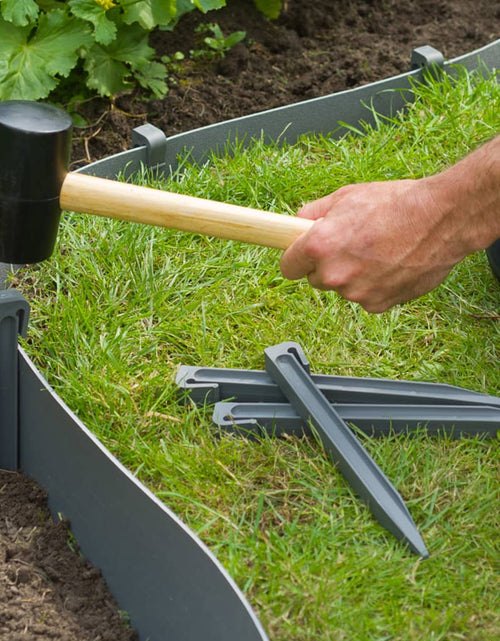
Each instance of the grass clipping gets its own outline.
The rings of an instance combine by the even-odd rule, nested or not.
[[[424,564],[411,555],[373,520],[314,441],[294,438],[252,441],[214,434],[208,410],[178,404],[174,381],[179,364],[263,369],[263,347],[289,339],[302,343],[315,372],[441,382],[496,394],[500,389],[498,309],[500,290],[481,252],[456,267],[443,285],[421,299],[373,317],[334,294],[316,291],[303,282],[287,282],[279,273],[279,252],[195,235],[77,215],[67,215],[63,223],[56,253],[48,263],[26,269],[15,284],[29,299],[33,312],[26,349],[54,388],[115,455],[179,515],[212,548],[247,595],[272,638],[279,641],[340,640],[489,640],[500,637],[499,508],[499,442],[426,437],[425,431],[413,437],[363,438],[363,443],[405,499],[432,555]],[[257,142],[247,149],[236,148],[201,167],[184,164],[183,171],[167,181],[149,180],[155,187],[264,209],[293,213],[301,204],[348,183],[424,176],[443,169],[500,131],[500,89],[497,81],[460,72],[457,79],[416,87],[416,101],[395,119],[377,118],[376,126],[342,137],[309,137],[283,149]]]

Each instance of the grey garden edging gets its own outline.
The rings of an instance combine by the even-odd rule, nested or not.
[[[138,629],[141,639],[152,641],[168,640],[241,641],[265,641],[267,637],[258,619],[233,581],[212,554],[182,522],[119,463],[49,387],[24,352],[20,349],[19,379],[20,421],[20,469],[33,478],[48,491],[48,506],[54,515],[62,514],[70,520],[71,529],[85,556],[100,569],[120,607],[129,614],[132,626]]]
[[[255,641],[267,639],[265,631],[237,586],[213,555],[183,523],[120,464],[51,389],[22,349],[18,349],[17,363],[15,356],[17,333],[25,328],[26,303],[15,291],[5,291],[0,298],[0,351],[4,367],[3,392],[6,399],[0,421],[0,464],[9,469],[19,469],[36,480],[48,491],[50,509],[54,515],[62,514],[67,518],[83,552],[92,563],[100,568],[121,608],[126,610],[143,640],[208,641]],[[249,141],[255,137],[292,142],[307,132],[342,135],[344,131],[339,123],[355,126],[372,118],[368,104],[379,114],[390,115],[410,101],[412,83],[423,79],[422,67],[438,67],[448,74],[455,74],[455,64],[474,70],[480,65],[491,72],[500,66],[500,44],[500,40],[448,62],[432,47],[422,47],[412,53],[412,71],[373,84],[224,122],[169,137],[151,125],[140,126],[134,133],[134,148],[84,167],[80,172],[110,178],[139,171],[143,165],[168,173],[176,170],[178,156],[188,152],[194,160],[201,161],[234,139]],[[0,287],[10,266],[0,264]],[[6,304],[5,321],[1,313],[2,303]]]
[[[334,132],[338,138],[348,130],[339,123],[354,127],[363,122],[374,124],[373,111],[382,116],[391,116],[412,100],[412,87],[415,82],[424,81],[423,69],[441,68],[448,75],[456,75],[457,64],[471,71],[481,67],[489,74],[500,67],[500,39],[484,47],[446,62],[441,54],[430,46],[421,47],[412,53],[410,66],[415,67],[407,73],[395,76],[364,86],[218,123],[168,137],[153,125],[144,125],[135,130],[134,148],[93,163],[79,170],[79,172],[113,179],[120,172],[129,175],[139,171],[143,165],[162,171],[168,175],[177,169],[179,156],[189,155],[194,161],[201,162],[212,153],[224,150],[229,142],[237,140],[247,142],[262,135],[269,141],[281,140],[293,143],[301,136],[308,133],[327,134]]]

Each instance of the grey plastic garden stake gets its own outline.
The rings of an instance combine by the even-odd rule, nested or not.
[[[330,402],[347,403],[434,405],[485,405],[500,408],[500,398],[451,385],[427,382],[312,374],[313,380]],[[212,404],[218,401],[231,400],[242,402],[262,402],[282,403],[287,400],[279,387],[265,371],[193,366],[181,366],[177,373],[176,382],[182,392],[197,404]]]
[[[427,549],[411,516],[402,498],[315,384],[309,373],[309,367],[301,346],[293,342],[287,342],[265,349],[266,370],[279,386],[298,414],[316,430],[328,456],[334,461],[343,475],[366,504],[379,523],[389,531],[398,539],[406,543],[411,551],[425,558],[429,556]]]
[[[0,469],[17,470],[19,465],[19,427],[18,370],[18,334],[26,335],[29,312],[29,305],[22,295],[14,290],[0,291]]]
[[[334,409],[343,421],[354,425],[368,436],[378,437],[425,430],[426,434],[447,436],[453,438],[475,437],[496,438],[500,428],[500,409],[486,406],[407,405],[349,404],[334,404]],[[214,405],[212,420],[214,425],[230,432],[251,435],[261,435],[265,432],[269,435],[312,435],[310,425],[287,403],[251,403],[219,402]]]

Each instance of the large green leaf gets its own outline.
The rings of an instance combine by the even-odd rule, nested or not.
[[[268,17],[273,19],[277,18],[280,14],[282,7],[282,0],[254,0],[256,6],[258,10]]]
[[[19,28],[4,20],[0,16],[0,64],[3,62],[8,62],[12,53],[23,46],[26,42],[30,29],[29,27],[25,28]]]
[[[151,30],[156,26],[170,23],[175,17],[177,9],[177,0],[123,0],[120,4],[123,9],[125,23],[130,24],[137,22],[146,30]]]
[[[192,11],[196,8],[193,3],[193,0],[177,0],[176,5],[176,12],[174,17],[167,23],[163,23],[160,25],[162,29],[166,31],[172,31],[177,24],[181,16]]]
[[[25,26],[32,22],[36,21],[39,11],[39,7],[35,0],[2,0],[1,5],[1,12],[4,19],[9,22],[17,26]]]
[[[219,9],[227,5],[225,0],[193,0],[193,4],[201,11],[205,13],[211,10]]]
[[[160,98],[164,96],[167,93],[168,89],[165,79],[167,75],[167,71],[165,65],[154,61],[145,64],[135,71],[134,75],[139,84],[144,88],[150,90],[155,97]]]
[[[0,18],[0,99],[23,99],[34,100],[46,97],[57,85],[57,76],[67,76],[77,63],[79,49],[83,46],[90,46],[91,38],[84,23],[69,16],[60,9],[40,16],[38,28],[33,36],[29,27],[15,28]]]
[[[115,39],[117,30],[115,23],[107,17],[107,11],[93,0],[69,0],[68,4],[73,14],[77,17],[92,23],[94,27],[94,35],[95,41],[101,44],[107,45]]]
[[[85,55],[85,59],[84,68],[88,75],[87,83],[88,87],[96,90],[99,94],[110,96],[119,92],[127,90],[132,87],[132,83],[126,79],[131,76],[131,70],[124,63],[114,59],[106,49],[100,45],[95,44]]]
[[[9,68],[12,58],[22,50],[26,42],[30,29],[26,28],[15,27],[10,23],[0,18],[0,99],[7,99],[9,95],[5,93],[5,79],[9,71]]]
[[[85,69],[88,74],[87,84],[91,88],[96,89],[101,95],[111,95],[128,89],[132,86],[129,78],[135,70],[143,69],[150,62],[154,54],[154,50],[148,45],[148,34],[137,24],[123,25],[119,27],[117,38],[108,46],[104,47],[96,44],[90,50],[85,53]]]
[[[105,48],[114,59],[130,64],[134,68],[138,67],[153,58],[155,51],[148,44],[148,38],[149,34],[142,29],[137,23],[132,25],[120,25],[118,35],[114,42]]]

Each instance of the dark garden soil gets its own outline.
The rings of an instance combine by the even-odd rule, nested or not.
[[[119,615],[119,610],[98,570],[92,567],[78,552],[78,547],[69,532],[67,523],[54,521],[48,511],[45,492],[34,482],[15,472],[0,471],[0,639],[7,641],[29,641],[33,639],[46,639],[63,641],[133,641],[137,639],[135,632],[127,627]]]
[[[119,96],[112,101],[94,98],[77,105],[77,111],[88,123],[86,127],[76,128],[72,153],[72,169],[130,147],[131,129],[148,121],[170,135],[223,120],[338,91],[407,71],[412,49],[429,43],[449,58],[459,56],[500,37],[500,6],[497,0],[424,0],[417,2],[390,0],[315,0],[311,2],[289,0],[282,16],[276,21],[268,21],[254,10],[252,0],[229,0],[229,7],[208,15],[190,14],[182,18],[174,32],[157,32],[150,39],[159,54],[172,56],[181,50],[185,59],[171,72],[170,91],[164,99],[150,99],[141,91]],[[117,641],[134,639],[134,634],[121,623],[117,606],[107,592],[98,571],[94,570],[75,552],[66,525],[54,522],[49,516],[42,491],[30,481],[15,473],[0,472],[0,639],[7,641],[46,639],[81,641]],[[193,59],[189,52],[202,49],[201,37],[195,33],[196,25],[216,21],[226,35],[238,30],[247,30],[247,39],[236,46],[222,59]]]

